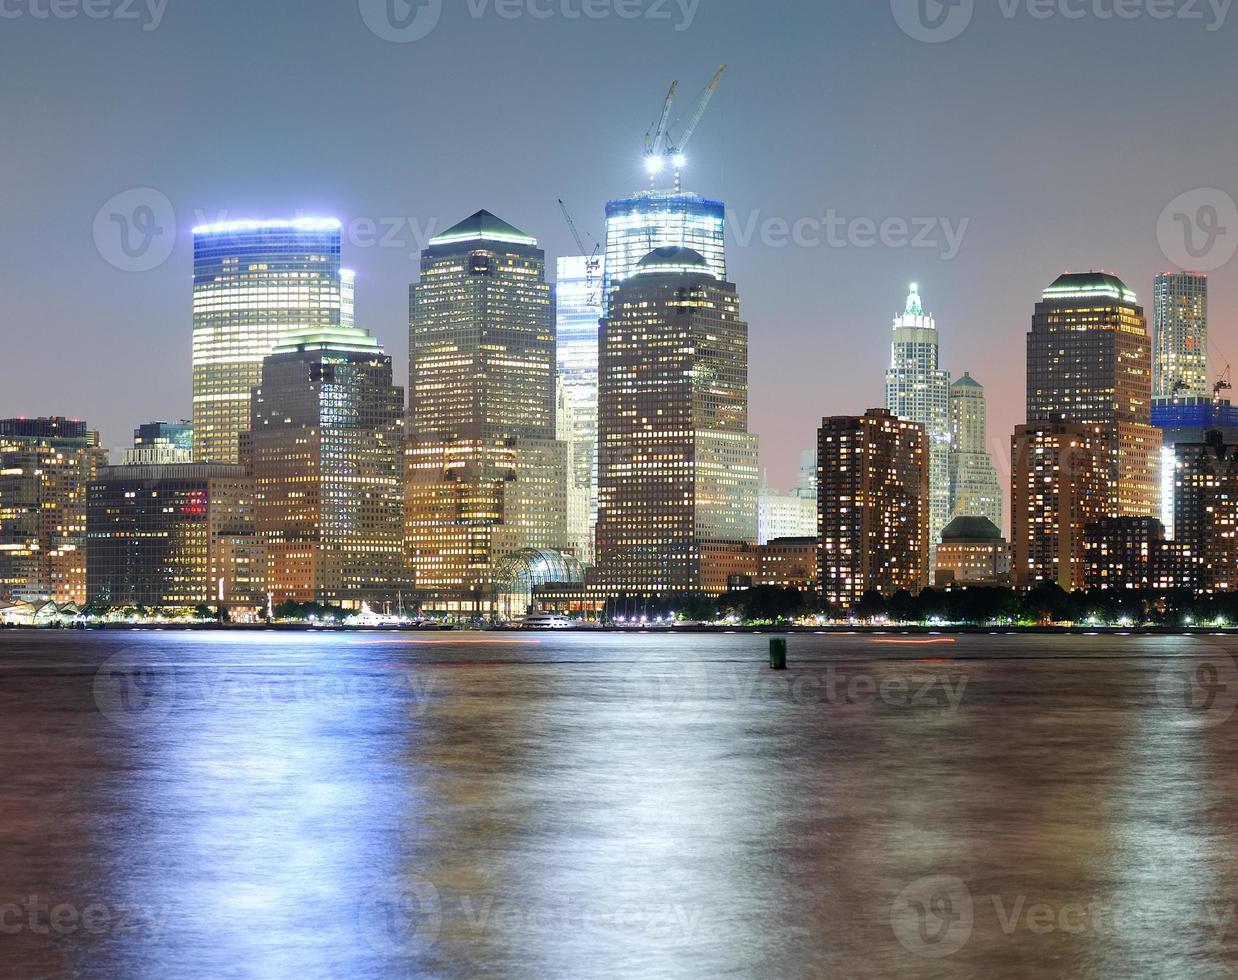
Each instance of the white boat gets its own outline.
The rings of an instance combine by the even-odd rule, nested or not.
[[[563,615],[546,612],[536,612],[529,615],[523,620],[522,629],[541,630],[571,629],[574,625],[572,620]]]

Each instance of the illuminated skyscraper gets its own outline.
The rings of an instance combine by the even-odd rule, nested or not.
[[[1105,426],[1050,422],[1017,425],[1012,442],[1012,482],[1013,578],[1016,586],[1027,587],[1044,582],[1055,582],[1067,591],[1085,586],[1085,526],[1105,516],[1110,500],[1110,436]]]
[[[249,441],[256,496],[256,527],[266,547],[268,588],[275,600],[324,601],[357,607],[363,601],[395,604],[407,582],[404,557],[402,456],[404,439],[403,390],[392,384],[392,362],[366,330],[335,326],[286,334],[262,365],[260,384],[253,392],[253,431]]]
[[[693,194],[666,190],[641,192],[630,198],[608,202],[606,209],[606,241],[604,307],[608,309],[613,290],[635,272],[638,265],[652,250],[664,247],[685,247],[693,250],[703,257],[710,272],[720,281],[727,281],[727,270],[725,252],[725,207],[723,203]]]
[[[225,607],[234,618],[255,618],[266,606],[264,550],[255,530],[253,483],[241,465],[174,462],[162,465],[137,463],[102,468],[89,487],[87,523],[87,591],[89,602],[116,607],[143,605],[153,608]]]
[[[567,446],[555,438],[555,343],[550,286],[545,282],[545,260],[536,240],[484,210],[433,238],[422,254],[420,282],[410,288],[410,392],[407,518],[407,542],[417,586],[431,606],[448,611],[484,613],[495,609],[497,567],[508,554],[525,549],[567,550]]]
[[[1036,308],[1027,342],[1027,423],[1052,422],[1102,426],[1107,444],[1102,474],[1109,486],[1105,516],[1159,516],[1161,433],[1151,425],[1152,373],[1151,347],[1142,310],[1134,295],[1118,277],[1101,273],[1064,274],[1046,289]]]
[[[585,531],[572,530],[573,549],[581,560],[592,563],[593,531],[597,517],[597,450],[598,360],[598,332],[602,309],[604,262],[601,257],[574,256],[558,258],[555,297],[558,375],[563,387],[563,406],[559,423],[560,439],[571,443],[570,472],[571,488],[586,495]],[[578,522],[569,520],[574,529]]]
[[[50,418],[0,420],[0,600],[48,601],[82,604],[86,601],[86,518],[87,488],[107,459],[96,432],[89,431],[84,422],[56,417]]]
[[[886,407],[895,417],[922,424],[928,441],[929,491],[928,531],[931,555],[950,516],[950,374],[939,367],[939,340],[933,317],[924,312],[916,284],[912,284],[903,313],[894,319],[890,366],[886,378]]]
[[[600,339],[598,583],[612,594],[653,594],[680,591],[724,592],[732,575],[755,575],[757,523],[757,438],[748,432],[748,326],[741,318],[735,286],[718,278],[702,255],[688,248],[666,247],[649,253],[612,296],[609,315],[603,320]]]
[[[263,359],[272,351],[278,339],[288,331],[340,327],[344,302],[340,257],[341,226],[336,219],[302,218],[279,221],[238,221],[200,227],[194,230],[193,357],[194,461],[234,463],[239,459],[238,436],[250,428],[250,392],[259,383]]]
[[[1187,272],[1159,274],[1154,280],[1154,366],[1153,393],[1156,398],[1208,397],[1211,393],[1208,375],[1208,280],[1206,275]]]
[[[984,388],[966,372],[963,377],[952,384],[949,390],[950,426],[949,474],[951,520],[960,517],[984,517],[1000,530],[1003,520],[1003,499],[997,472],[987,448],[987,408]]]
[[[922,424],[897,418],[886,409],[872,409],[863,416],[826,417],[819,431],[819,583],[825,601],[842,609],[854,606],[868,590],[889,595],[903,588],[917,595],[929,582],[929,511],[928,444]]]
[[[134,430],[133,448],[124,450],[122,462],[126,465],[160,465],[186,463],[192,461],[192,444],[193,430],[191,421],[183,420],[176,423],[156,421],[145,423]]]
[[[1180,397],[1174,398],[1153,398],[1152,423],[1162,432],[1161,466],[1161,520],[1168,539],[1176,541],[1176,496],[1177,470],[1176,447],[1180,444],[1204,444],[1210,432],[1219,433],[1225,445],[1238,445],[1238,410],[1228,400],[1217,397]]]

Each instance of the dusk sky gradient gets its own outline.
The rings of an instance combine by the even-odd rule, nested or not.
[[[751,424],[774,486],[788,486],[823,414],[857,414],[882,403],[892,318],[915,280],[941,331],[943,365],[956,377],[968,370],[987,387],[994,458],[1006,484],[1010,431],[1024,416],[1024,339],[1039,292],[1063,270],[1105,269],[1122,276],[1148,308],[1154,274],[1172,267],[1157,240],[1157,218],[1177,195],[1204,187],[1238,194],[1238,137],[1233,102],[1238,64],[1238,10],[1214,33],[1198,20],[1005,17],[998,6],[981,0],[969,29],[949,43],[923,44],[899,30],[888,0],[817,3],[702,1],[686,30],[674,0],[670,20],[565,18],[558,0],[551,18],[472,16],[466,0],[447,0],[439,27],[414,44],[384,42],[366,27],[355,0],[315,2],[170,1],[156,30],[130,20],[1,18],[0,305],[5,337],[0,416],[61,414],[86,418],[113,449],[125,446],[138,422],[190,415],[192,226],[205,219],[321,214],[402,226],[397,246],[345,240],[343,262],[358,272],[357,317],[395,356],[397,377],[407,377],[407,295],[422,244],[408,224],[433,233],[484,207],[538,238],[549,260],[576,251],[556,201],[565,198],[583,232],[602,238],[604,202],[640,189],[642,140],[673,77],[681,80],[680,110],[685,115],[720,62],[731,68],[691,147],[685,186],[728,203],[730,269],[751,334]],[[796,246],[736,237],[755,220],[822,218],[831,210],[847,220],[922,217],[969,223],[956,258],[934,248]],[[161,190],[176,208],[177,243],[169,259],[151,272],[120,272],[101,256],[91,229],[101,205],[120,192],[145,187]],[[1211,274],[1212,371],[1238,356],[1234,260]]]

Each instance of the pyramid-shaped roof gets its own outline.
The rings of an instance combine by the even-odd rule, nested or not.
[[[470,241],[489,241],[537,246],[536,239],[526,234],[488,211],[482,209],[445,231],[431,238],[430,245],[439,245]]]

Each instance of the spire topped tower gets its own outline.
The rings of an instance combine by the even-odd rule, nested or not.
[[[933,317],[925,312],[917,283],[911,283],[904,311],[894,319],[890,366],[886,379],[886,407],[897,418],[919,423],[925,428],[929,457],[929,548],[935,550],[941,531],[950,517],[949,455],[950,451],[950,380],[948,372],[940,370],[938,335]]]

